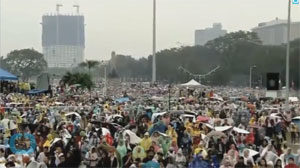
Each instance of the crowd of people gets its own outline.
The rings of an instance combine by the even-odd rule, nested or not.
[[[9,93],[1,94],[0,107],[1,120],[0,125],[0,167],[26,167],[30,168],[63,167],[92,167],[157,168],[189,167],[194,168],[299,168],[300,164],[300,105],[299,101],[291,101],[287,109],[282,99],[264,98],[262,90],[240,88],[210,87],[189,87],[161,85],[151,86],[144,83],[138,84],[131,84],[123,83],[122,85],[110,86],[104,94],[99,91],[84,91],[80,89],[72,90],[65,88],[55,87],[52,95],[26,95],[18,93]]]

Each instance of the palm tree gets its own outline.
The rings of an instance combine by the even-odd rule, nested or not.
[[[71,85],[78,84],[79,84],[81,88],[86,88],[90,90],[91,90],[91,89],[93,85],[92,79],[91,78],[89,74],[83,73],[72,73],[68,72],[63,76],[61,81],[65,84]]]
[[[100,62],[95,60],[86,60],[86,61],[79,64],[79,68],[80,67],[86,68],[87,66],[89,73],[90,76],[91,74],[91,69],[95,67],[100,64]]]

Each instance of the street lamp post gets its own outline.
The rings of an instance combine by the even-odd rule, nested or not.
[[[104,67],[104,85],[103,90],[103,94],[106,98],[107,92],[107,70],[106,63],[103,61],[101,61],[101,62]]]
[[[252,72],[253,68],[256,68],[256,65],[252,65],[254,66],[250,66],[250,72],[249,76],[250,74],[249,79],[249,86],[251,90],[252,87]]]
[[[286,110],[288,110],[289,106],[289,87],[290,89],[289,84],[289,65],[290,49],[290,30],[291,18],[290,14],[291,16],[291,0],[289,0],[288,3],[289,3],[288,6],[288,15],[287,32],[287,40],[286,57],[286,91],[285,100],[286,106]]]
[[[168,97],[169,95],[168,102],[168,109],[170,112],[171,104],[171,84],[169,84],[168,89]]]
[[[106,70],[107,72],[106,66],[105,64],[104,67],[104,95],[106,98],[107,92],[107,73]]]
[[[152,83],[155,83],[156,81],[156,0],[153,0],[153,51],[152,55],[153,53],[152,64]]]

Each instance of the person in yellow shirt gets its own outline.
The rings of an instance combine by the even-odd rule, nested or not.
[[[170,125],[168,125],[168,131],[167,129],[166,134],[172,138],[172,141],[175,141],[177,144],[177,138],[178,136],[176,132],[172,126]]]
[[[140,145],[144,150],[145,151],[149,150],[150,146],[152,145],[152,141],[150,137],[148,132],[147,131],[144,135],[143,139],[141,140]]]
[[[206,158],[208,154],[204,146],[203,142],[200,142],[196,148],[194,150],[194,154],[196,154],[196,155],[200,153],[201,151],[201,156],[202,154],[203,158]]]

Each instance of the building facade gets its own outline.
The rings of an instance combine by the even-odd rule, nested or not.
[[[287,20],[283,20],[276,18],[276,19],[269,22],[267,22],[259,23],[257,27],[253,28],[252,27],[252,31],[257,33],[258,36],[264,45],[279,45],[287,43]],[[291,27],[290,40],[292,41],[298,38],[300,38],[300,22],[293,22],[291,23]]]
[[[65,68],[74,67],[80,63],[84,61],[85,37],[84,20],[84,16],[80,15],[62,15],[59,14],[55,15],[44,15],[42,18],[42,41],[43,53],[46,60],[49,68],[57,67],[61,67]]]
[[[209,28],[198,30],[195,31],[195,45],[205,45],[208,41],[212,40],[221,36],[224,36],[227,32],[227,31],[222,29],[222,24],[220,23],[214,23],[212,28]]]

